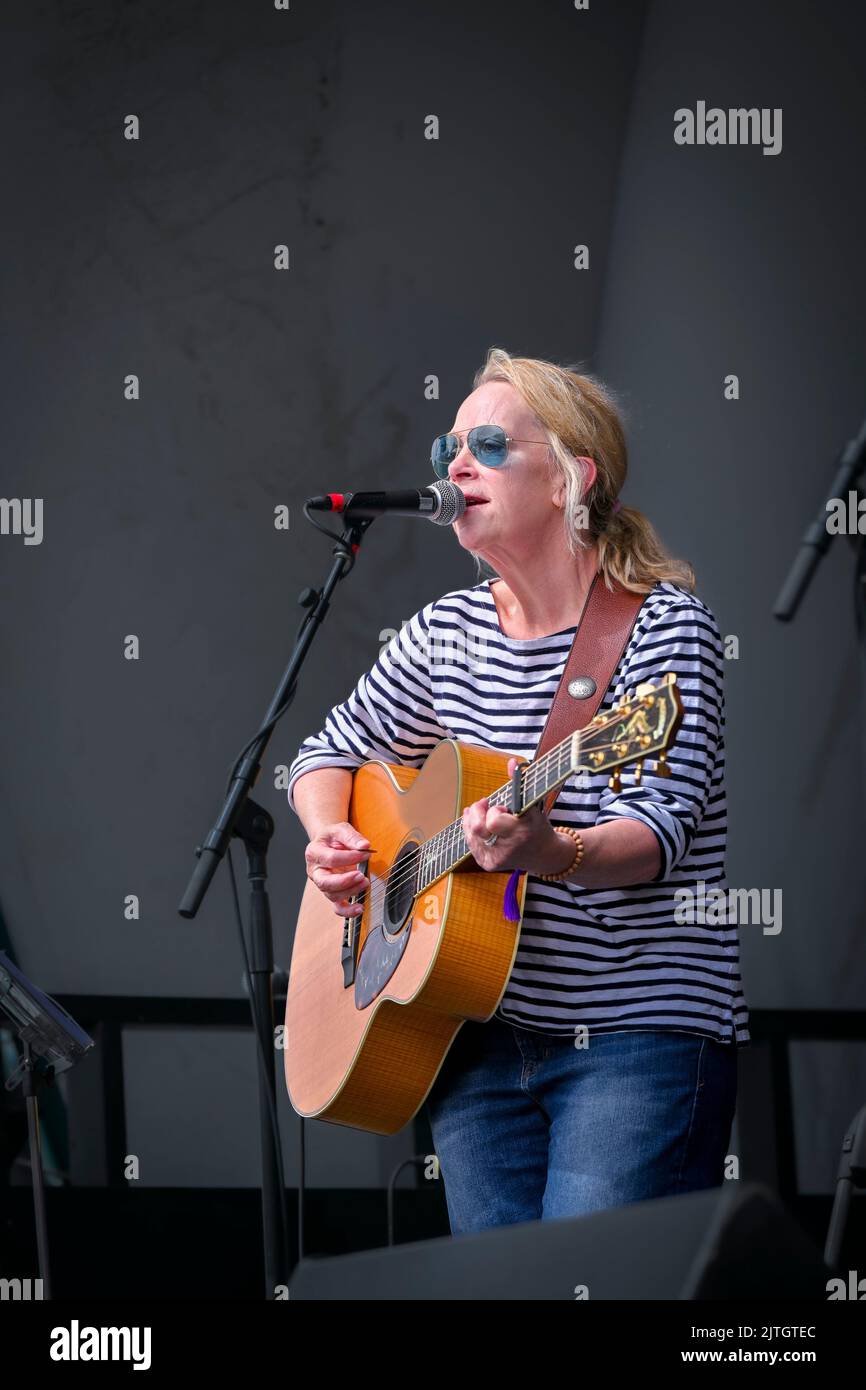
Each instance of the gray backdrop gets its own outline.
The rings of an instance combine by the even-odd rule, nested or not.
[[[0,535],[5,600],[0,902],[20,963],[51,992],[238,996],[241,969],[224,870],[195,923],[176,916],[195,845],[214,817],[230,760],[256,726],[292,645],[299,589],[324,577],[331,548],[302,518],[301,499],[320,490],[424,484],[431,434],[449,425],[488,346],[583,364],[623,394],[633,463],[625,497],[652,515],[672,549],[691,558],[724,633],[739,637],[739,659],[727,662],[732,885],[784,890],[782,934],[743,928],[744,979],[751,1007],[864,1007],[861,709],[850,597],[851,549],[836,543],[794,628],[774,624],[769,611],[803,529],[829,487],[833,457],[864,415],[861,19],[856,4],[635,2],[503,4],[294,3],[290,9],[160,1],[142,8],[12,3],[5,13],[2,75],[7,250],[0,263],[5,399],[5,496],[44,498],[44,543]],[[270,867],[277,957],[285,965],[303,877],[303,834],[273,776],[379,653],[380,636],[444,590],[475,581],[471,562],[448,534],[404,520],[377,522],[306,667],[297,702],[276,733],[256,793],[279,821]],[[141,1155],[143,1183],[226,1185],[257,1182],[255,1071],[248,1037],[128,1030],[125,1042],[131,1150]],[[866,1094],[863,1048],[795,1048],[801,1185],[828,1190],[842,1127]],[[675,145],[673,111],[707,105],[783,107],[783,152]],[[311,1125],[311,1182],[376,1186],[411,1144]],[[590,246],[590,270],[572,268],[575,244]],[[141,920],[124,919],[124,897],[139,894]],[[739,374],[740,400],[723,399],[726,374]],[[141,399],[124,400],[126,374],[140,376]],[[274,530],[273,508],[290,507],[290,531]],[[289,245],[290,270],[273,269],[276,244]],[[122,138],[126,115],[140,117],[140,140]],[[140,638],[140,660],[123,659],[126,635]],[[424,399],[428,375],[439,376],[440,401]],[[440,118],[439,140],[423,138],[428,115]],[[295,1122],[281,1094],[287,1141]]]

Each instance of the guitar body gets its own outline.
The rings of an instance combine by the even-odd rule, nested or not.
[[[507,755],[449,740],[437,746],[419,771],[374,760],[355,772],[348,819],[375,847],[368,862],[360,866],[370,880],[362,915],[342,925],[358,934],[350,951],[336,912],[311,881],[306,884],[295,935],[286,1011],[285,1070],[290,1099],[300,1115],[391,1135],[407,1124],[421,1106],[463,1021],[490,1019],[504,991],[518,945],[520,923],[505,919],[503,901],[509,874],[479,871],[472,860],[438,879],[414,900],[400,858],[459,818],[463,809],[507,781]],[[527,875],[519,879],[518,902],[522,914]]]
[[[409,1122],[423,1102],[463,1021],[490,1019],[505,990],[518,945],[520,922],[506,919],[503,908],[509,874],[479,871],[462,833],[462,809],[482,798],[525,815],[577,772],[612,773],[611,786],[619,787],[619,769],[633,762],[638,779],[648,757],[657,757],[655,776],[665,776],[667,750],[682,720],[682,703],[673,672],[638,687],[636,694],[565,738],[508,777],[508,755],[449,739],[436,746],[420,771],[373,760],[355,772],[348,818],[375,848],[362,867],[371,884],[363,895],[363,915],[341,920],[311,880],[306,884],[296,931],[287,999],[285,1050],[286,1081],[292,1103],[298,1114],[383,1134],[393,1134]],[[522,920],[527,875],[518,878],[517,915]]]

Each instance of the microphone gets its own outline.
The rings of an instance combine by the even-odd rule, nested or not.
[[[415,490],[342,493],[331,493],[307,499],[304,507],[314,511],[327,511],[340,513],[349,518],[373,518],[389,513],[398,515],[422,517],[439,525],[450,525],[464,513],[467,504],[462,491],[450,481],[440,480],[427,487]]]

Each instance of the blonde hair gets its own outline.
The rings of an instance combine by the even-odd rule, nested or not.
[[[696,580],[691,565],[668,554],[650,521],[637,508],[615,505],[627,475],[627,450],[623,428],[614,395],[598,378],[544,360],[512,356],[502,348],[492,347],[474,379],[473,389],[497,380],[510,383],[536,415],[549,439],[552,456],[552,476],[565,483],[564,524],[570,553],[589,544],[581,532],[579,506],[588,509],[588,532],[598,546],[599,568],[609,589],[614,579],[631,591],[648,592],[657,583],[666,581],[693,591]],[[585,488],[586,469],[577,456],[591,457],[596,463],[597,477],[589,489]]]

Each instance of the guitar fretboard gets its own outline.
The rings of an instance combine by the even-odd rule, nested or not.
[[[580,734],[576,733],[569,736],[539,759],[520,768],[521,788],[521,813],[531,807],[580,769]],[[415,893],[421,893],[471,855],[463,832],[462,818],[444,827],[419,847],[418,874]],[[489,794],[489,804],[511,808],[511,785],[510,781]]]

